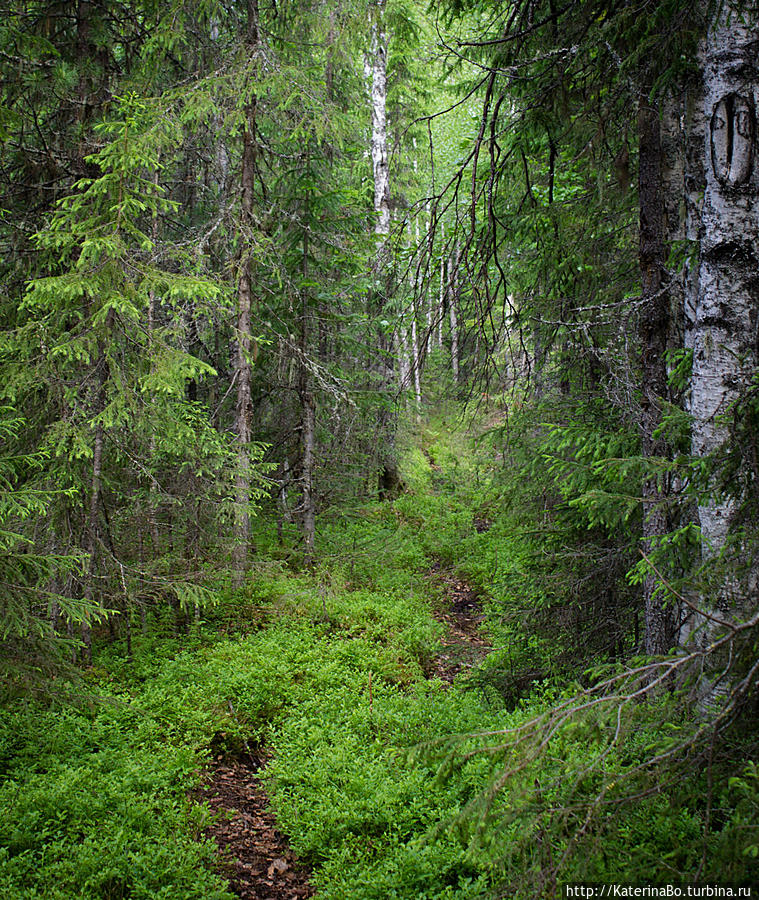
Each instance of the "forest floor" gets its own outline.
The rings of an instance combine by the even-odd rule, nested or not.
[[[253,754],[249,757],[232,760],[216,759],[210,769],[207,781],[199,792],[199,798],[205,800],[213,811],[219,814],[206,830],[206,835],[215,840],[221,850],[224,873],[229,880],[232,891],[243,900],[301,900],[315,895],[309,881],[310,871],[295,858],[285,837],[277,830],[276,821],[269,807],[269,800],[260,779],[259,770],[265,760]]]
[[[218,756],[209,768],[205,782],[198,791],[198,798],[205,801],[217,815],[204,832],[219,845],[224,873],[229,880],[231,890],[242,900],[302,900],[316,895],[310,880],[311,871],[294,854],[286,838],[279,830],[259,773],[266,762],[266,752],[246,749],[236,760]],[[447,628],[440,640],[441,650],[433,659],[426,673],[428,678],[438,678],[450,686],[458,675],[480,663],[492,649],[479,631],[484,618],[479,594],[451,568],[436,562],[427,575],[439,593],[439,602],[432,615]]]
[[[427,677],[437,677],[450,685],[457,675],[479,664],[492,649],[481,633],[481,625],[484,619],[480,597],[476,591],[452,569],[444,567],[439,562],[434,564],[428,575],[440,588],[440,604],[433,612],[433,616],[446,627],[446,632],[441,638],[442,651],[433,658]]]

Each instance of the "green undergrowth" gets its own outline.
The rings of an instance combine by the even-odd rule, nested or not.
[[[475,455],[450,420],[439,417],[411,441],[402,461],[406,492],[394,502],[327,510],[320,519],[318,568],[308,573],[285,563],[298,547],[261,519],[259,548],[269,548],[241,589],[219,586],[218,602],[183,634],[171,635],[158,626],[134,635],[132,660],[121,643],[101,647],[78,705],[18,703],[0,712],[0,894],[3,898],[221,900],[231,898],[219,873],[215,847],[201,837],[211,811],[192,797],[209,757],[244,758],[263,745],[273,754],[263,774],[281,827],[297,853],[311,864],[321,900],[482,900],[501,894],[519,898],[554,897],[561,881],[674,881],[700,868],[705,878],[747,879],[752,872],[759,779],[749,765],[739,777],[709,787],[697,751],[652,788],[648,761],[687,735],[688,718],[669,696],[650,704],[593,703],[566,716],[555,711],[578,691],[543,636],[518,625],[509,611],[543,591],[529,539],[530,504],[516,501],[500,510],[491,446]],[[432,569],[440,564],[457,568],[482,590],[493,651],[481,668],[460,676],[450,687],[429,676],[442,627],[429,612],[441,600]]]
[[[394,591],[325,586],[323,579],[281,574],[255,577],[246,595],[260,627],[251,634],[215,640],[196,635],[156,654],[153,641],[137,642],[134,662],[126,660],[115,647],[101,652],[91,678],[93,697],[79,708],[15,708],[4,711],[0,735],[1,803],[6,814],[0,823],[0,885],[3,897],[115,897],[220,898],[229,896],[213,867],[213,848],[199,838],[209,812],[188,797],[209,754],[240,756],[251,747],[266,745],[275,753],[269,776],[283,827],[292,831],[294,848],[322,867],[319,877],[327,896],[340,896],[346,867],[336,863],[371,834],[386,855],[398,854],[399,896],[415,896],[413,885],[427,884],[430,896],[447,896],[465,868],[466,846],[449,849],[444,872],[427,850],[420,854],[406,846],[430,825],[458,809],[460,790],[433,791],[436,766],[402,764],[404,751],[445,731],[478,727],[486,710],[478,703],[463,704],[423,675],[440,628],[428,615],[426,598],[405,585]],[[307,785],[315,806],[306,812],[294,799],[293,785]]]

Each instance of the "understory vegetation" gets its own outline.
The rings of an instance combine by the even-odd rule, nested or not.
[[[625,706],[617,695],[580,710],[580,691],[617,672],[618,646],[606,628],[600,637],[588,632],[577,583],[588,578],[589,559],[553,561],[528,526],[542,503],[543,489],[519,489],[516,468],[505,469],[498,421],[478,433],[477,450],[451,408],[408,439],[402,467],[406,490],[396,501],[335,508],[323,515],[318,544],[324,562],[313,572],[288,566],[289,543],[277,543],[274,519],[263,512],[255,528],[262,558],[241,587],[219,587],[214,605],[180,623],[165,615],[133,623],[131,658],[122,639],[95,645],[94,667],[82,676],[76,705],[61,705],[58,685],[45,703],[19,699],[2,710],[1,760],[0,891],[7,898],[228,898],[214,845],[202,836],[211,811],[192,794],[210,757],[241,758],[265,746],[270,757],[263,775],[279,825],[300,857],[311,864],[320,898],[487,898],[500,891],[516,897],[552,896],[563,881],[688,880],[747,882],[756,872],[759,790],[750,735],[738,726],[717,755],[694,740],[661,769],[655,759],[690,731],[689,716],[671,693]],[[481,592],[492,651],[483,663],[460,674],[451,685],[431,675],[444,625],[431,614],[441,603],[435,565],[456,568]],[[577,647],[586,644],[585,661],[606,662],[605,672],[583,670]],[[557,523],[557,545],[569,538],[568,524]],[[549,630],[548,617],[565,619]],[[563,719],[556,710],[577,708]]]

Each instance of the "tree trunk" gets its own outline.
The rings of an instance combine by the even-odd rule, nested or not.
[[[451,274],[451,289],[449,299],[449,311],[451,338],[451,363],[454,382],[458,382],[459,378],[459,361],[458,328],[457,311],[460,293],[459,269],[460,255],[458,241],[456,247],[452,273]]]
[[[91,608],[95,602],[95,592],[94,581],[96,576],[98,552],[98,508],[100,496],[102,473],[102,457],[104,436],[101,422],[96,423],[93,450],[92,471],[87,526],[87,531],[89,560],[84,591],[84,599]],[[81,627],[84,660],[87,665],[92,665],[92,639],[89,619],[85,618]],[[98,415],[102,410],[102,402],[99,396],[98,405]]]
[[[302,512],[301,517],[305,548],[304,557],[304,563],[308,568],[314,564],[315,542],[315,501],[313,487],[313,477],[315,457],[315,404],[313,394],[305,388],[301,394],[302,416]]]
[[[411,364],[409,346],[408,330],[405,322],[405,318],[401,317],[398,330],[398,336],[397,357],[399,361],[399,382],[401,391],[404,392],[409,388],[411,377]]]
[[[246,107],[246,124],[243,136],[243,148],[241,174],[241,219],[242,245],[237,295],[237,350],[235,364],[236,388],[235,430],[238,446],[237,469],[235,481],[234,567],[240,580],[247,566],[249,550],[250,454],[251,428],[250,419],[252,366],[250,361],[253,341],[251,327],[252,291],[249,244],[252,235],[256,157],[256,97]],[[247,40],[251,54],[258,52],[258,0],[248,0],[248,29]]]
[[[440,274],[439,291],[437,307],[437,314],[433,319],[433,327],[437,326],[439,339],[438,344],[442,346],[442,323],[444,315],[446,283],[446,267],[445,240],[445,227],[443,222],[440,226],[441,239]]]
[[[148,510],[148,522],[154,556],[160,555],[160,545],[158,523],[158,482],[154,474],[150,479]],[[155,291],[151,289],[148,295],[147,326],[148,345],[150,352],[150,366],[152,375],[154,367],[154,349],[153,345],[155,328]],[[158,235],[158,216],[154,213],[151,224],[151,237],[154,247],[157,245]],[[156,445],[155,434],[151,431],[149,442],[149,458],[152,465],[156,454]],[[159,181],[159,172],[157,168],[153,174],[153,182],[157,189]],[[155,398],[151,396],[151,403],[155,402]]]
[[[640,431],[643,458],[653,462],[668,455],[666,443],[654,435],[661,422],[661,403],[667,392],[666,355],[669,319],[669,301],[665,277],[664,210],[662,198],[662,153],[659,110],[650,103],[646,92],[642,92],[639,102],[638,119],[639,154],[639,196],[640,218],[639,255],[643,300],[639,330],[641,346],[641,414]],[[645,652],[650,655],[665,654],[673,644],[675,631],[672,607],[664,605],[661,586],[654,572],[649,571],[644,583],[645,627]],[[655,548],[657,539],[668,532],[667,493],[665,477],[654,470],[645,478],[642,488],[643,502],[643,549],[648,556]]]
[[[390,204],[386,109],[387,97],[387,76],[386,69],[388,42],[383,21],[385,0],[375,0],[374,6],[376,11],[372,23],[371,97],[372,105],[372,127],[371,150],[374,184],[374,208],[376,213],[375,230],[383,255],[386,251],[386,242],[390,229]]]
[[[237,350],[235,364],[235,372],[237,389],[235,415],[235,431],[237,439],[237,471],[235,481],[235,539],[234,566],[239,575],[247,566],[249,534],[250,463],[249,445],[251,439],[250,416],[251,386],[251,370],[250,357],[252,340],[251,322],[252,293],[249,257],[244,247],[241,261],[237,296],[238,300],[236,329],[237,333]],[[250,128],[245,130],[242,172],[243,196],[243,221],[249,223],[252,204],[254,161],[253,141]]]
[[[309,372],[306,364],[309,342],[309,310],[307,282],[309,273],[308,264],[309,244],[307,227],[303,233],[303,247],[302,270],[304,285],[301,292],[301,321],[298,369],[298,393],[301,410],[300,436],[301,444],[301,493],[300,516],[305,549],[304,562],[308,568],[314,564],[315,526],[314,466],[315,460],[315,399],[309,383]],[[308,223],[308,202],[306,198],[304,214],[304,221]]]
[[[375,233],[377,244],[377,281],[384,283],[383,292],[385,296],[389,293],[390,276],[388,266],[388,239],[390,228],[390,202],[386,107],[387,103],[387,58],[388,40],[384,25],[385,0],[374,0],[371,27],[371,87],[372,123],[371,150],[374,186]],[[390,410],[382,406],[379,415],[379,433],[382,444],[380,452],[378,490],[380,498],[392,498],[397,495],[401,483],[395,451],[394,427]],[[386,386],[393,383],[392,366],[383,361],[383,381]],[[380,335],[380,346],[384,342]]]
[[[412,360],[417,422],[421,415],[421,389],[420,370],[421,366],[420,351],[418,339],[418,333],[416,317],[416,310],[412,309],[411,337],[412,351]]]
[[[701,241],[695,316],[691,411],[693,416],[692,449],[695,457],[708,457],[728,439],[731,408],[749,383],[757,365],[757,273],[759,269],[759,176],[755,166],[756,107],[759,85],[755,66],[759,27],[755,11],[739,13],[725,2],[708,30],[704,50],[703,83],[703,121],[705,133],[705,186],[701,219]],[[735,510],[734,501],[719,497],[701,502],[698,509],[704,559],[716,556],[724,549]],[[708,605],[730,615],[739,613],[745,589],[727,582]]]

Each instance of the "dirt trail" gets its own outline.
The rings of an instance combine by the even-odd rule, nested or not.
[[[432,661],[428,675],[451,683],[458,674],[479,664],[493,648],[481,633],[480,626],[484,618],[478,593],[451,569],[435,562],[429,574],[440,586],[441,607],[433,612],[434,617],[446,626],[446,632],[441,641],[444,650]]]
[[[249,753],[238,759],[218,758],[211,764],[205,783],[198,792],[198,798],[206,801],[214,812],[222,813],[206,830],[206,834],[214,839],[221,849],[224,873],[229,880],[232,891],[243,900],[301,900],[315,896],[315,891],[309,882],[310,871],[296,859],[286,839],[278,830],[260,779],[259,770],[265,763],[265,758]],[[481,633],[480,626],[483,619],[480,600],[476,592],[451,569],[435,562],[429,573],[439,587],[441,599],[440,607],[432,613],[447,629],[441,641],[442,651],[430,664],[427,675],[451,684],[458,674],[479,664],[492,649]]]
[[[258,772],[264,761],[253,756],[243,760],[218,759],[212,764],[205,784],[199,792],[199,798],[207,801],[213,811],[224,813],[206,829],[206,834],[214,839],[222,850],[224,875],[229,879],[232,891],[243,900],[300,900],[314,896],[315,890],[309,883],[309,870],[296,860],[285,837],[277,831],[275,818],[269,808],[269,801],[261,784]]]

